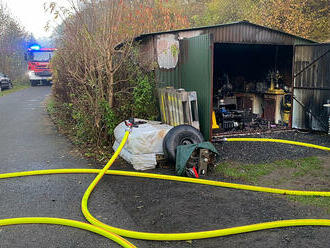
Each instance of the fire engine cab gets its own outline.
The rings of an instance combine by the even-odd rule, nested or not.
[[[25,53],[25,58],[28,63],[28,73],[31,85],[31,86],[42,85],[50,85],[52,81],[52,72],[49,65],[52,57],[55,50],[55,48],[42,48],[38,45],[34,45],[29,48],[28,49],[26,55]]]

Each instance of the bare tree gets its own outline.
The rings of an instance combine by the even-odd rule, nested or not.
[[[58,101],[69,104],[72,108],[72,117],[83,121],[93,132],[93,136],[100,137],[105,131],[105,122],[106,116],[111,116],[116,106],[116,95],[121,91],[131,92],[131,87],[127,86],[128,78],[118,76],[119,71],[128,59],[134,55],[133,43],[135,37],[142,33],[159,30],[163,28],[171,29],[188,26],[187,20],[178,14],[174,15],[163,5],[162,1],[153,1],[105,0],[101,1],[91,0],[87,1],[78,1],[67,10],[52,3],[47,9],[57,18],[63,18],[61,29],[62,34],[58,37],[58,50],[52,63],[54,70],[54,94]]]
[[[24,75],[26,71],[26,64],[24,60],[24,53],[26,48],[28,35],[23,29],[15,20],[10,14],[4,5],[0,1],[0,72],[6,73],[13,79],[21,79]]]

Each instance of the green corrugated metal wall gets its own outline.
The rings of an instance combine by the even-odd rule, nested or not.
[[[211,135],[210,131],[211,125],[211,114],[212,78],[212,58],[211,39],[209,34],[207,34],[180,41],[180,52],[179,61],[175,69],[166,70],[162,69],[156,70],[156,74],[158,83],[158,87],[172,86],[177,89],[179,88],[183,88],[188,91],[197,91],[200,127],[200,128],[206,140],[209,140]]]
[[[212,70],[211,66],[212,62],[212,58],[211,39],[209,34],[207,34],[183,40],[183,61],[181,71],[182,83],[181,87],[188,91],[196,91],[197,93],[199,113],[200,128],[206,140],[209,140],[211,135],[210,131],[211,125],[211,107],[212,85],[212,81],[211,76]]]
[[[175,69],[156,69],[156,75],[158,84],[157,87],[162,88],[162,87],[171,86],[177,89],[178,88],[180,88],[181,84],[181,80],[180,82],[181,76],[180,64],[179,62]]]

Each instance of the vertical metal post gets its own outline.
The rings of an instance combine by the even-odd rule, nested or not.
[[[330,100],[327,100],[327,104],[322,105],[327,108],[328,118],[328,133],[330,136]]]

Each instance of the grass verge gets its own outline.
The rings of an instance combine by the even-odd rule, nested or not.
[[[326,197],[308,196],[288,196],[286,197],[292,201],[300,203],[304,205],[309,205],[325,209],[328,214],[330,214],[330,197]]]
[[[3,96],[7,95],[20,90],[25,89],[30,87],[30,85],[28,84],[21,84],[17,83],[13,85],[15,86],[11,89],[2,90],[0,93],[0,97]]]
[[[274,170],[286,168],[290,168],[294,169],[292,177],[296,178],[301,177],[309,173],[316,174],[314,173],[318,172],[323,169],[321,160],[316,157],[309,157],[295,160],[284,160],[276,161],[272,163],[250,164],[228,163],[227,162],[217,165],[216,169],[217,173],[229,178],[238,179],[254,184],[258,184],[258,182],[262,176],[265,176],[273,172]]]
[[[323,161],[317,157],[308,157],[294,160],[284,160],[276,161],[272,163],[252,164],[229,163],[227,162],[218,164],[216,168],[216,173],[224,177],[239,180],[249,184],[260,186],[264,186],[281,188],[285,188],[289,187],[300,190],[307,190],[324,191],[330,188],[329,177],[329,173],[323,165]],[[330,197],[291,196],[285,196],[292,201],[298,202],[304,205],[310,205],[323,208],[330,214]],[[307,184],[310,187],[306,187]]]
[[[87,142],[80,137],[84,135],[84,129],[80,125],[76,125],[73,121],[67,121],[71,118],[64,116],[70,112],[70,106],[66,105],[60,105],[56,103],[52,96],[46,99],[46,109],[50,117],[60,133],[64,134],[72,143],[72,144],[76,146],[80,154],[89,159],[92,159],[98,162],[103,163],[107,162],[111,157],[113,153],[111,146],[99,146],[95,145],[91,142]],[[83,135],[77,135],[77,133],[81,134]]]

